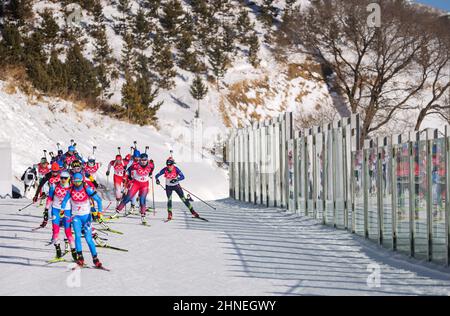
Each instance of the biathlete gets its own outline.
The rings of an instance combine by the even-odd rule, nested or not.
[[[131,186],[127,193],[120,203],[116,209],[116,213],[111,216],[111,220],[117,218],[120,213],[131,200],[135,195],[139,193],[139,197],[141,217],[142,222],[145,226],[147,224],[146,217],[145,218],[147,209],[146,204],[146,200],[149,190],[149,181],[152,176],[154,169],[154,164],[148,160],[148,155],[144,153],[140,155],[139,163],[132,166],[129,171],[129,175],[131,179]]]
[[[65,209],[70,200],[73,226],[75,234],[75,244],[77,255],[76,263],[80,266],[84,266],[84,259],[82,251],[82,245],[81,240],[83,232],[91,253],[95,267],[102,268],[102,263],[99,261],[94,241],[92,237],[92,219],[90,197],[97,203],[98,210],[99,222],[102,223],[102,201],[96,191],[87,185],[83,180],[83,176],[80,172],[73,175],[72,180],[73,186],[66,194],[60,208]]]
[[[167,205],[168,213],[168,217],[167,221],[171,221],[173,216],[172,211],[172,196],[173,192],[177,193],[177,194],[181,200],[186,206],[194,217],[198,218],[199,214],[195,211],[189,201],[185,196],[182,188],[179,182],[185,179],[185,176],[179,168],[175,166],[175,160],[171,157],[166,160],[166,167],[161,170],[156,176],[156,184],[160,185],[159,177],[163,175],[166,180],[166,184],[165,189],[168,200]]]

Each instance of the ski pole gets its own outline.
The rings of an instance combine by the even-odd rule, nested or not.
[[[95,155],[95,152],[97,148],[96,146],[93,146],[93,149],[92,154]]]
[[[134,143],[134,148],[137,149],[137,141],[132,142]]]
[[[19,212],[33,205],[35,203],[33,202],[29,204],[22,208],[18,210]]]
[[[57,146],[59,152],[60,149],[60,143],[58,141]]]
[[[145,153],[146,155],[149,148],[149,146],[146,146],[145,149]]]
[[[211,205],[200,198],[188,190],[182,187],[182,189],[189,193],[189,194],[193,196],[208,206],[213,209],[216,210],[216,208]]]
[[[44,156],[47,160],[47,150],[43,150],[44,154]]]
[[[153,215],[156,216],[155,203],[155,199],[154,184],[154,179],[152,175],[152,198],[153,202],[152,200],[153,206]]]
[[[120,156],[121,154],[121,147],[116,148],[118,149],[118,152]]]
[[[166,187],[165,189],[160,183],[159,186],[161,186],[164,191],[166,191]]]

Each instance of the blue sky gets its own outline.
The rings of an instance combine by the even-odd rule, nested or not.
[[[450,0],[417,0],[415,1],[421,3],[425,4],[441,9],[445,10],[448,12],[450,12]]]

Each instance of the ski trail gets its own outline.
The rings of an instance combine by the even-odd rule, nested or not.
[[[181,203],[174,203],[174,221],[167,223],[162,222],[167,215],[164,203],[157,203],[157,215],[149,214],[147,218],[151,227],[141,226],[139,216],[131,216],[106,223],[112,228],[125,233],[121,235],[109,233],[100,237],[106,238],[109,245],[130,250],[126,253],[99,247],[99,257],[105,267],[112,270],[107,274],[91,269],[81,270],[79,287],[70,287],[68,263],[45,264],[54,256],[53,247],[45,247],[51,236],[50,227],[34,232],[30,231],[41,222],[42,210],[32,207],[20,213],[17,209],[27,204],[28,200],[10,200],[0,201],[0,295],[24,294],[71,295],[91,295],[100,292],[104,295],[350,295],[450,295],[450,269],[411,259],[384,249],[347,232],[326,227],[315,221],[275,209],[256,206],[227,199],[211,202],[218,210],[213,210],[198,201],[194,202],[194,208],[210,222],[193,219]],[[368,267],[375,264],[380,267],[380,287],[369,287],[367,281],[371,272]],[[86,262],[91,265],[91,257],[83,241]]]

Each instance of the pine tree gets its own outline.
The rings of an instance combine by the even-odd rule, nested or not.
[[[151,27],[146,17],[146,15],[143,9],[140,7],[134,19],[133,24],[134,46],[142,52],[148,48],[149,44],[149,35]]]
[[[257,33],[252,33],[247,40],[249,47],[249,56],[248,54],[249,61],[252,65],[252,66],[256,68],[259,66],[260,60],[258,57],[258,54],[260,46],[258,38],[256,34]]]
[[[125,79],[125,83],[122,88],[121,92],[122,94],[122,99],[121,101],[123,108],[124,106],[127,112],[127,117],[129,121],[132,121],[132,112],[142,104],[142,100],[138,92],[136,84],[130,74],[126,74]]]
[[[33,14],[32,7],[32,0],[10,0],[8,5],[5,11],[6,11],[6,15],[10,21],[10,22],[14,22],[18,24],[20,26],[24,25],[27,19],[31,18]]]
[[[209,62],[211,66],[212,71],[216,78],[217,88],[219,91],[219,81],[225,74],[229,63],[229,59],[225,51],[224,51],[222,42],[219,40],[214,40],[212,47],[208,49],[207,53]]]
[[[163,5],[163,13],[161,19],[160,17],[160,22],[167,34],[171,38],[175,38],[178,33],[178,29],[183,21],[184,11],[179,0],[170,0]]]
[[[235,48],[234,42],[236,37],[235,33],[233,29],[230,25],[224,25],[223,28],[223,36],[222,34],[223,40],[223,48],[225,52],[229,53],[233,53]]]
[[[59,60],[57,51],[52,51],[50,60],[47,68],[47,72],[50,79],[51,79],[52,91],[59,95],[63,95],[67,94],[68,79],[66,66],[63,62]]]
[[[127,74],[131,73],[134,67],[135,63],[135,55],[133,52],[133,38],[131,34],[130,33],[126,33],[124,37],[124,46],[122,50],[121,67],[122,69],[124,74]]]
[[[248,13],[246,9],[241,9],[236,24],[237,31],[239,35],[240,38],[245,38],[246,34],[252,29],[254,28],[252,24]]]
[[[100,94],[99,83],[96,74],[96,70],[93,64],[83,56],[81,47],[79,43],[75,43],[69,50],[67,54],[67,59],[66,61],[68,77],[70,78],[68,86],[70,92],[81,98],[94,99]]]
[[[43,37],[44,43],[50,45],[50,49],[53,50],[55,46],[59,41],[59,33],[60,29],[58,25],[54,19],[53,16],[52,12],[50,10],[46,9],[41,15],[42,20],[43,20],[40,28],[38,31],[42,33]]]
[[[158,16],[158,10],[160,9],[161,5],[161,0],[143,0],[141,3],[144,8],[148,9],[148,17],[153,18],[157,18]]]
[[[152,63],[155,71],[159,76],[159,87],[165,89],[169,89],[173,87],[174,83],[173,79],[177,74],[174,68],[174,61],[170,45],[166,42],[163,36],[158,32],[154,38],[153,47],[153,58]]]
[[[270,30],[273,25],[275,21],[275,18],[277,14],[277,10],[276,9],[273,5],[274,0],[263,0],[263,4],[262,4],[259,17],[262,22],[263,22],[267,29],[268,30]]]
[[[196,74],[196,76],[192,83],[190,87],[190,93],[192,97],[196,100],[197,100],[197,109],[195,117],[199,119],[200,113],[200,101],[205,97],[208,92],[208,88],[203,82],[200,76]]]
[[[2,39],[0,42],[0,64],[13,64],[11,65],[19,64],[23,59],[24,51],[22,46],[23,40],[21,35],[16,25],[7,23],[1,31]]]
[[[120,34],[124,37],[127,32],[130,24],[129,20],[131,16],[131,5],[129,0],[118,0],[118,10],[120,14],[119,21]]]

